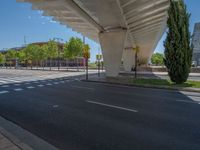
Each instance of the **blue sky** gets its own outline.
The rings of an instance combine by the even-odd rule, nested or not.
[[[70,37],[74,36],[82,38],[82,36],[71,30],[71,29],[52,21],[50,17],[43,17],[40,11],[35,11],[31,10],[31,5],[26,3],[17,3],[16,0],[2,0],[0,7],[0,49],[16,47],[20,46],[24,44],[24,36],[26,36],[27,43],[42,41],[47,41],[52,38],[57,37],[61,38],[65,41],[69,40]],[[188,12],[192,13],[190,30],[193,31],[194,23],[196,22],[200,22],[200,0],[185,0],[188,7]],[[86,38],[86,43],[90,44],[92,56],[91,60],[94,61],[95,59],[95,55],[97,54],[100,47],[98,44]],[[163,52],[164,48],[163,47],[163,41],[165,38],[165,34],[160,41],[156,49],[156,52]]]

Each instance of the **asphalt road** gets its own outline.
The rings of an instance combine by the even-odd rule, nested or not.
[[[200,150],[200,93],[194,93],[165,90],[139,88],[105,84],[91,83],[78,81],[65,78],[34,82],[28,84],[22,83],[18,85],[12,84],[8,86],[0,87],[0,91],[9,91],[0,93],[0,115],[5,118],[17,124],[23,128],[42,138],[62,150]]]

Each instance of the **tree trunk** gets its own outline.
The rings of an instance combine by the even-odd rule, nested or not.
[[[51,69],[52,66],[52,59],[50,59],[50,71],[52,68]]]

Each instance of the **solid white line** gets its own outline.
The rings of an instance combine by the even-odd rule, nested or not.
[[[0,94],[10,93],[8,91],[0,91]]]
[[[100,105],[113,108],[119,109],[127,111],[136,112],[134,113],[138,112],[138,110],[125,108],[123,107],[112,105],[98,102],[87,100],[86,102],[98,105]]]
[[[18,89],[14,89],[14,91],[22,91],[24,89],[19,88]]]

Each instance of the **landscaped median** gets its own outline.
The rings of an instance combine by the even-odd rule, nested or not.
[[[185,83],[181,84],[176,84],[170,81],[171,80],[159,79],[152,79],[136,78],[138,79],[127,77],[118,77],[116,78],[103,78],[97,79],[99,78],[93,78],[88,81],[91,82],[97,82],[106,83],[122,85],[129,86],[135,86],[139,87],[152,88],[165,89],[178,90],[194,92],[200,92],[200,81],[193,81],[189,80]]]

